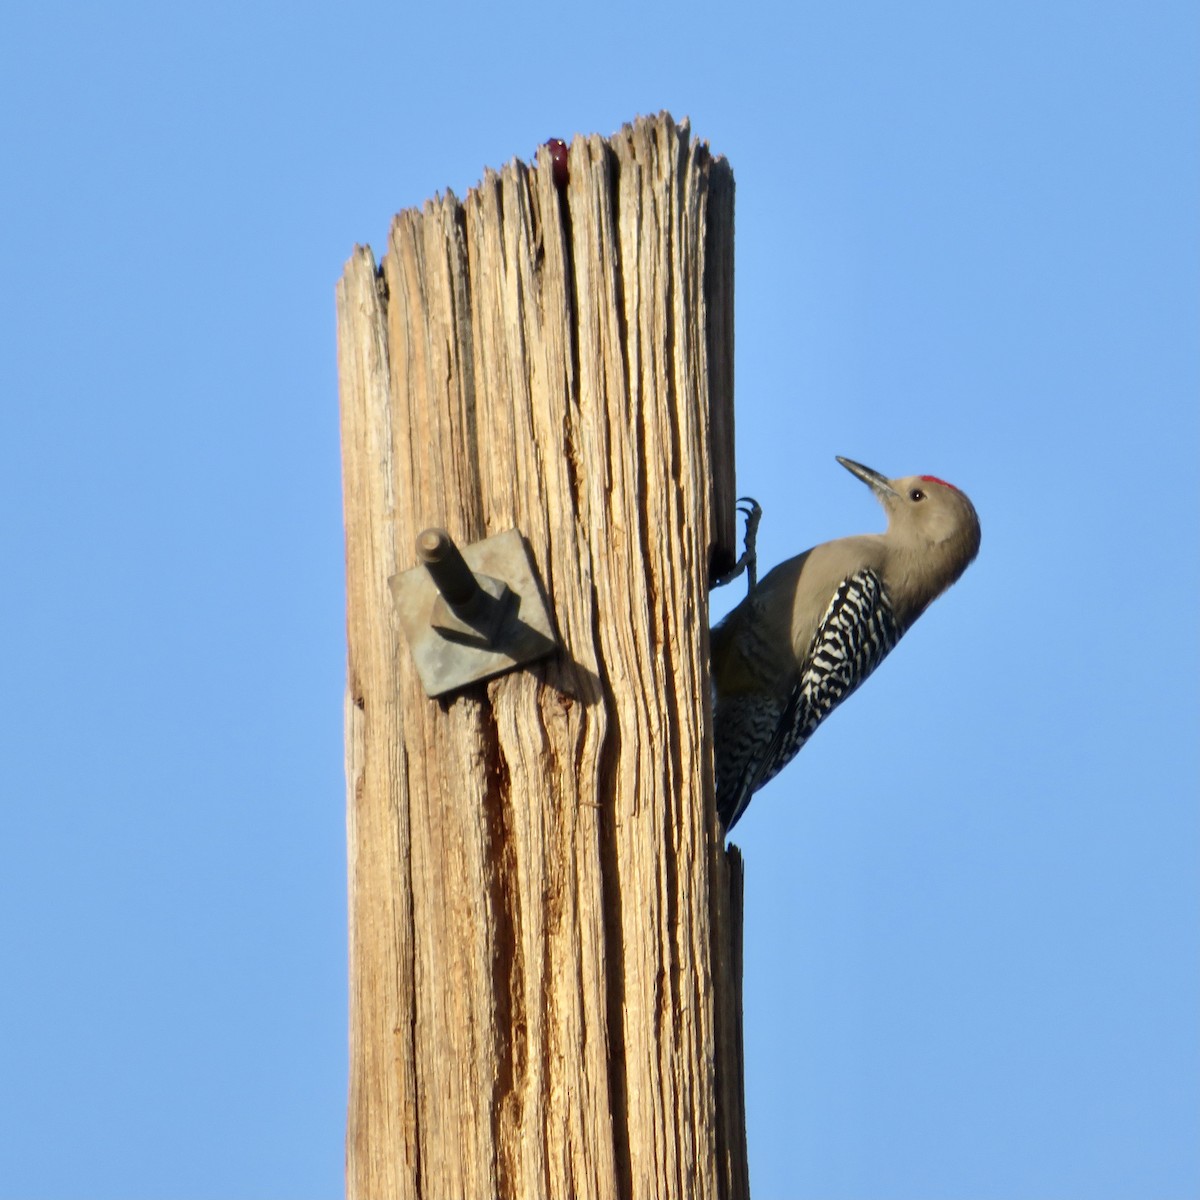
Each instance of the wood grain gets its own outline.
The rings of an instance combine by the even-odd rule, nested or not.
[[[740,1013],[740,865],[723,851],[713,809],[707,589],[712,563],[730,562],[734,535],[732,416],[733,181],[728,166],[666,115],[641,119],[611,138],[575,138],[565,190],[556,188],[548,155],[534,169],[516,161],[484,178],[462,203],[449,194],[396,216],[380,266],[363,247],[348,262],[337,292],[347,563],[348,682],[346,715],[351,963],[351,1063],[346,1192],[351,1199],[730,1197],[746,1195]],[[413,539],[426,526],[443,525],[463,544],[516,525],[528,540],[564,649],[559,656],[437,702],[424,697],[392,607],[388,578],[414,564]]]

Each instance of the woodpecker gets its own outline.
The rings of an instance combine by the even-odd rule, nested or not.
[[[892,479],[839,455],[836,461],[871,488],[888,515],[887,531],[826,542],[778,565],[755,584],[753,539],[761,510],[755,501],[746,501],[747,551],[723,584],[747,568],[751,581],[747,596],[712,632],[717,809],[726,831],[732,829],[752,797],[796,755],[823,719],[864,681],[935,598],[956,582],[979,552],[981,533],[976,511],[965,493],[935,476],[923,475]]]

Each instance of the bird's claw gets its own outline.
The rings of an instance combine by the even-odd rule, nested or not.
[[[754,498],[743,497],[736,500],[737,511],[745,517],[746,521],[743,553],[733,567],[715,580],[713,586],[718,587],[726,585],[741,575],[745,571],[748,577],[748,594],[754,590],[757,580],[757,566],[756,543],[757,532],[762,516],[762,508]]]

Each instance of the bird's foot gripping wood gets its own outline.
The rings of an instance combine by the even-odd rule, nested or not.
[[[762,509],[756,500],[749,498],[738,498],[736,510],[746,517],[746,526],[743,553],[731,569],[715,579],[712,585],[714,588],[724,586],[739,577],[745,571],[748,577],[748,594],[754,590],[757,580],[757,565],[756,542],[758,528],[762,517]]]

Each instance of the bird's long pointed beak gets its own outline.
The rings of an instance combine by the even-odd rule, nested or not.
[[[841,456],[836,456],[838,462],[858,479],[866,484],[881,497],[897,497],[898,493],[894,489],[887,478],[880,473],[859,463]]]

